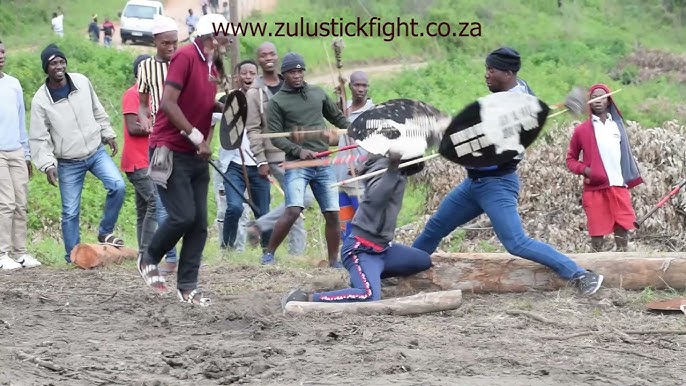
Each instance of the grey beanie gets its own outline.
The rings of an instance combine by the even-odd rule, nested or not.
[[[486,64],[491,67],[500,70],[518,72],[521,66],[521,57],[517,51],[509,47],[502,47],[495,50],[488,55],[486,59]]]
[[[284,57],[282,61],[281,68],[281,73],[284,73],[294,69],[299,69],[306,70],[304,59],[301,55],[293,52],[288,52]]]

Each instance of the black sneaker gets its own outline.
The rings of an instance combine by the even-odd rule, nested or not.
[[[592,295],[597,292],[600,288],[604,279],[603,275],[601,275],[591,271],[587,271],[587,272],[573,279],[574,284],[578,287],[580,293],[584,295]]]
[[[286,304],[291,301],[296,301],[307,302],[309,299],[309,294],[305,292],[300,289],[295,289],[290,292],[283,298],[282,299],[281,303],[283,308],[285,308]]]

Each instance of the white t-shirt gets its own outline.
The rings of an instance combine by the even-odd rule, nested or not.
[[[592,120],[595,135],[598,148],[606,173],[608,177],[610,186],[625,186],[621,168],[621,149],[620,145],[621,139],[620,133],[617,125],[612,119],[611,115],[607,113],[607,118],[604,125],[598,116],[593,115]]]
[[[63,32],[63,16],[65,15],[59,15],[55,17],[54,17],[51,22],[52,24],[53,30],[56,34],[57,33]]]

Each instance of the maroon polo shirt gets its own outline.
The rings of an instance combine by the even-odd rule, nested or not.
[[[218,76],[217,69],[211,66],[212,60],[204,56],[201,49],[201,42],[196,38],[194,42],[178,49],[172,57],[170,61],[168,73],[165,82],[165,87],[175,87],[181,91],[177,102],[186,119],[207,138],[211,127],[212,114],[214,110],[217,85],[209,80],[209,75]],[[158,109],[153,130],[149,138],[149,147],[167,146],[173,152],[196,152],[195,146],[184,136],[180,133],[180,129],[174,126],[162,109]]]

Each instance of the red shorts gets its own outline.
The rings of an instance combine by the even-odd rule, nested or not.
[[[614,186],[602,190],[584,191],[582,198],[582,204],[587,217],[587,223],[588,231],[590,236],[602,236],[613,233],[616,228],[619,227],[629,230],[634,229],[635,213],[632,206],[631,197],[629,191],[626,187],[618,187]]]

